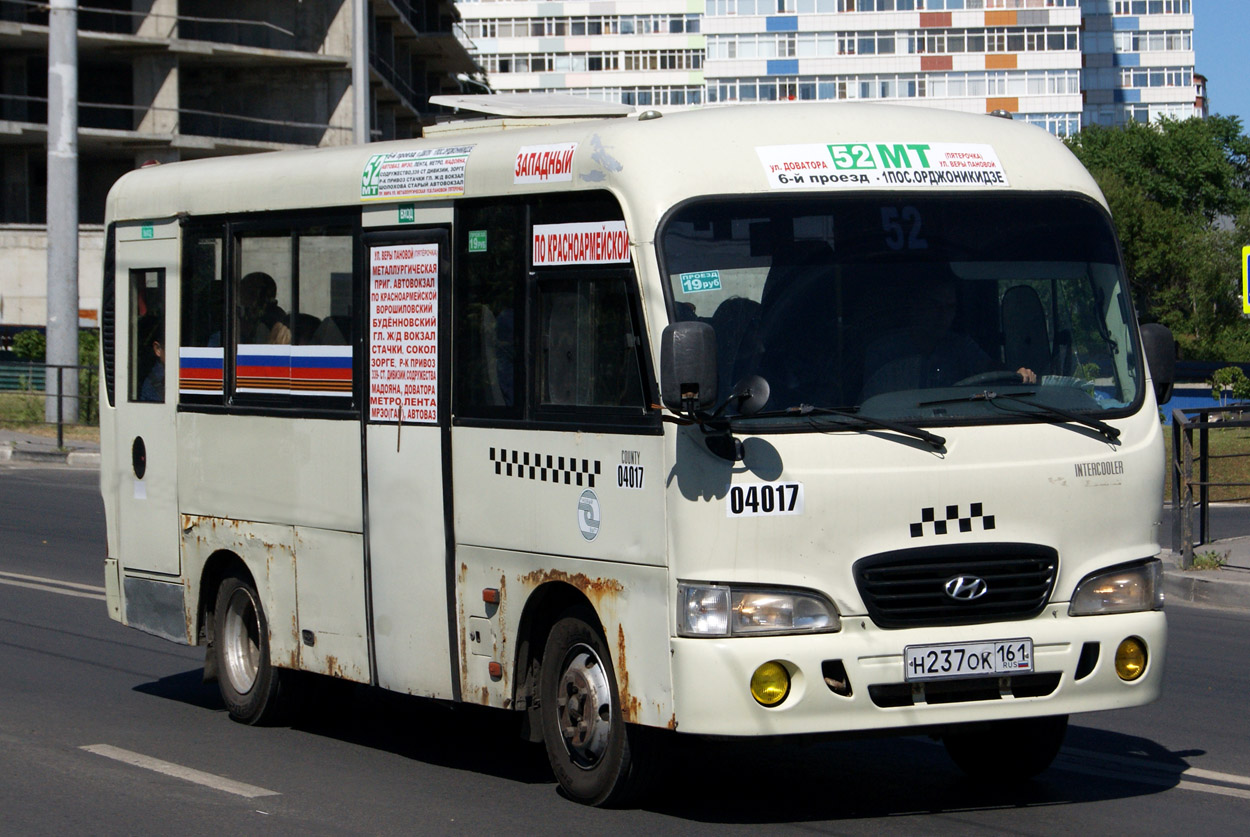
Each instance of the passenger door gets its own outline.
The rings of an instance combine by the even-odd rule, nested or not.
[[[181,573],[178,521],[175,417],[177,396],[176,352],[171,360],[164,347],[178,345],[178,290],[180,231],[177,221],[116,225],[115,272],[109,279],[115,283],[115,420],[113,445],[118,454],[118,467],[111,472],[117,505],[120,556],[126,570],[176,578]]]
[[[368,364],[366,422],[364,437],[367,483],[366,525],[374,640],[379,685],[389,689],[442,698],[452,697],[454,659],[450,644],[450,597],[452,574],[445,523],[445,495],[449,486],[446,456],[448,446],[447,357],[442,334],[446,329],[451,287],[448,229],[441,227],[392,233],[378,233],[365,236],[367,352]]]

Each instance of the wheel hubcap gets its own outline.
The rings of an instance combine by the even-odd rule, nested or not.
[[[608,745],[612,716],[612,699],[610,683],[607,672],[594,650],[585,645],[578,644],[566,655],[557,693],[558,721],[565,746],[575,765],[587,769],[593,768],[601,759]]]
[[[249,692],[255,684],[260,664],[261,650],[259,615],[255,600],[247,589],[238,588],[231,596],[227,604],[224,622],[224,636],[220,638],[224,651],[225,672],[233,689],[241,695]]]

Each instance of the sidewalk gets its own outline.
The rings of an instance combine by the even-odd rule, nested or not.
[[[55,437],[37,436],[0,428],[0,462],[13,461],[44,462],[44,463],[96,468],[100,467],[100,449],[98,443],[80,440],[65,440],[65,448],[57,449]]]
[[[1219,570],[1196,570],[1184,571],[1180,569],[1181,556],[1165,548],[1161,555],[1165,568],[1164,589],[1167,600],[1250,610],[1250,536],[1218,540],[1214,543],[1201,545],[1195,548],[1195,556],[1210,552],[1227,559],[1225,565]]]

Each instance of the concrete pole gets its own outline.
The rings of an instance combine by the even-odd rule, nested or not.
[[[353,23],[352,28],[352,83],[353,105],[353,131],[354,141],[359,144],[368,143],[371,139],[369,110],[370,92],[369,53],[370,32],[369,27],[368,0],[352,0]]]
[[[76,371],[61,372],[61,390],[54,365],[77,365],[78,350],[78,85],[76,0],[51,0],[49,23],[48,94],[47,225],[47,365],[45,420],[52,422],[58,419],[58,397],[65,394],[60,409],[67,420],[77,421],[78,377]]]

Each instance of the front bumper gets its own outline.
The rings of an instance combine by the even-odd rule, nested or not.
[[[712,639],[674,638],[672,660],[677,728],[695,734],[742,736],[822,733],[915,728],[1014,718],[1067,714],[1142,705],[1154,700],[1160,691],[1166,653],[1166,618],[1161,611],[1081,617],[1067,616],[1067,603],[1056,603],[1031,620],[956,627],[881,630],[864,617],[845,617],[840,632],[822,635]],[[1030,636],[1034,645],[1034,675],[1012,685],[998,680],[967,682],[970,688],[927,686],[933,701],[904,684],[903,649],[909,645],[1017,638]],[[759,664],[780,660],[792,673],[791,693],[778,707],[764,708],[750,696],[750,678]],[[1128,636],[1145,642],[1148,656],[1145,674],[1129,684],[1119,679],[1114,670],[1115,648]],[[827,661],[842,661],[852,690],[849,696],[838,695],[826,684],[822,668]],[[1098,663],[1077,678],[1082,649],[1089,643],[1098,643]]]

